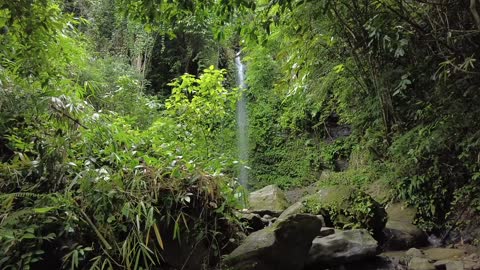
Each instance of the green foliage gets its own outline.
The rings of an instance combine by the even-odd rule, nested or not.
[[[375,233],[380,233],[384,227],[387,219],[386,214],[382,207],[368,195],[358,189],[342,185],[328,188],[322,189],[316,194],[309,196],[304,203],[308,213],[319,214],[326,218],[329,223],[338,228],[344,229],[361,228],[366,228]]]
[[[324,171],[317,184],[318,187],[324,187],[342,185],[350,186],[354,186],[359,188],[363,188],[376,181],[382,177],[383,171],[377,167],[369,166],[363,166],[358,169],[350,169],[346,171],[340,172]]]
[[[419,209],[418,219],[427,229],[442,229],[450,212],[455,212],[454,192],[473,186],[478,172],[478,120],[478,97],[471,92],[480,85],[478,66],[474,64],[478,56],[479,34],[475,32],[468,5],[459,1],[451,5],[434,5],[427,3],[383,0],[362,2],[339,0],[319,1],[279,1],[265,7],[257,7],[252,29],[244,31],[247,47],[257,48],[248,41],[261,41],[261,46],[268,48],[281,73],[271,85],[275,85],[281,102],[274,112],[283,111],[275,115],[282,127],[298,134],[316,134],[316,142],[329,137],[322,130],[333,111],[338,115],[341,123],[350,124],[353,133],[343,155],[348,157],[350,146],[360,143],[372,165],[387,163],[387,168],[394,168],[389,176],[398,196]],[[339,141],[322,147],[320,153],[328,168],[343,144]],[[252,31],[256,37],[250,39]]]
[[[211,65],[198,79],[191,75],[187,74],[169,84],[173,87],[172,94],[165,102],[166,110],[166,114],[176,119],[177,129],[177,140],[184,143],[181,155],[189,156],[200,160],[206,162],[205,166],[215,171],[218,168],[224,168],[227,164],[225,163],[233,164],[233,159],[232,152],[225,149],[235,143],[228,137],[232,132],[231,124],[233,112],[238,96],[237,91],[229,91],[223,87],[225,70],[216,70]],[[218,159],[211,160],[215,155]]]
[[[251,145],[250,161],[251,167],[250,173],[252,187],[257,188],[272,184],[276,184],[283,188],[287,188],[304,185],[313,181],[317,178],[321,162],[319,154],[320,148],[313,138],[307,135],[297,135],[281,123],[282,114],[286,106],[282,105],[281,96],[274,84],[280,75],[277,65],[272,58],[270,50],[260,47],[255,47],[248,50],[246,59],[247,65],[247,83],[249,87],[247,92],[249,117],[249,138]]]
[[[54,0],[1,4],[0,15],[0,28],[7,30],[0,35],[0,126],[0,201],[0,269],[38,269],[47,265],[53,269],[154,269],[164,266],[167,243],[178,242],[190,248],[201,242],[210,248],[205,264],[214,264],[221,254],[220,246],[227,244],[236,227],[232,209],[239,203],[237,185],[231,178],[222,174],[233,165],[233,158],[224,148],[230,135],[227,128],[231,126],[229,115],[237,99],[236,91],[227,91],[222,84],[224,71],[209,69],[197,79],[187,75],[171,84],[178,87],[166,105],[143,93],[145,85],[141,72],[130,60],[117,56],[100,58],[93,53],[88,43],[78,31],[81,27],[73,16],[62,12],[62,6]]]
[[[476,92],[480,84],[477,65],[479,36],[470,8],[462,0],[446,5],[397,0],[354,1],[342,0],[302,1],[184,1],[120,0],[67,1],[57,0],[17,0],[0,4],[0,222],[0,268],[13,269],[37,268],[44,263],[55,269],[153,269],[164,266],[166,242],[172,240],[193,247],[200,242],[212,247],[207,258],[218,258],[222,247],[232,235],[232,207],[238,207],[239,187],[232,179],[235,166],[234,110],[239,92],[227,88],[232,83],[227,71],[214,69],[231,67],[235,51],[241,46],[247,69],[251,177],[254,187],[275,183],[285,188],[309,184],[320,177],[321,185],[365,186],[378,181],[392,185],[397,195],[418,209],[418,219],[425,228],[434,230],[457,225],[457,209],[471,208],[475,214],[479,203],[475,196],[478,192],[480,138],[478,121],[480,100]],[[329,215],[336,226],[349,228],[362,225],[376,231],[382,226],[371,223],[379,206],[361,191],[340,188],[344,194],[327,205],[314,200],[306,203],[311,212]],[[352,169],[322,178],[318,175],[324,169],[335,169],[337,161],[350,160]],[[352,136],[332,134],[332,130],[344,126],[352,127]],[[150,92],[163,95],[165,102],[143,93],[149,87]]]

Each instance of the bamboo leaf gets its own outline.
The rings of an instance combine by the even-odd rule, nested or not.
[[[164,244],[159,230],[156,224],[153,224],[154,231],[156,236],[157,241],[162,250],[164,250]]]

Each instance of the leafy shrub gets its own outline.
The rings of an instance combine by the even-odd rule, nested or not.
[[[143,94],[145,84],[138,73],[117,58],[100,59],[92,57],[84,40],[75,27],[77,20],[63,12],[57,1],[24,1],[3,5],[0,9],[0,28],[7,27],[8,31],[0,35],[0,144],[0,202],[0,269],[42,269],[46,267],[54,269],[155,269],[164,265],[172,245],[185,245],[190,249],[200,243],[208,247],[204,264],[213,264],[220,257],[221,248],[229,243],[237,224],[231,210],[238,204],[238,185],[223,173],[233,161],[215,141],[223,139],[215,133],[230,124],[225,114],[235,105],[236,93],[223,88],[223,72],[210,69],[203,76],[197,79],[189,77],[176,93],[188,93],[188,97],[169,100],[167,110],[156,99]],[[208,118],[194,118],[199,108]],[[180,109],[190,112],[186,116]]]
[[[380,235],[387,221],[387,216],[383,207],[368,195],[358,189],[346,186],[332,186],[334,187],[320,189],[317,193],[307,197],[304,203],[308,213],[316,214],[322,215],[328,223],[338,228],[344,229],[359,228],[365,228],[376,234]]]

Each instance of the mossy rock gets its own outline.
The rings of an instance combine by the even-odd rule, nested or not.
[[[295,214],[270,226],[249,235],[240,246],[224,258],[224,263],[227,269],[236,270],[300,270],[304,268],[313,239],[317,236],[321,229],[322,225],[321,219],[315,216],[306,214]]]
[[[253,212],[264,214],[268,214],[276,216],[280,215],[289,205],[289,204],[284,193],[278,186],[274,185],[270,185],[250,193],[249,198],[249,210]]]
[[[303,203],[305,207],[304,212],[323,216],[328,224],[329,223],[335,227],[344,229],[363,228],[367,229],[376,235],[380,235],[387,221],[387,215],[384,208],[370,196],[362,191],[356,188],[348,186],[333,186],[331,187],[323,188],[315,194],[305,197]]]

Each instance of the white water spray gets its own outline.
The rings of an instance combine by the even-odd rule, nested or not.
[[[247,102],[245,94],[246,87],[245,80],[245,67],[241,61],[240,51],[235,58],[235,62],[237,69],[237,74],[238,86],[240,90],[241,95],[240,99],[237,104],[237,144],[239,155],[240,165],[239,174],[238,178],[241,185],[247,188],[248,180],[248,169],[247,165],[248,157],[248,121]]]

